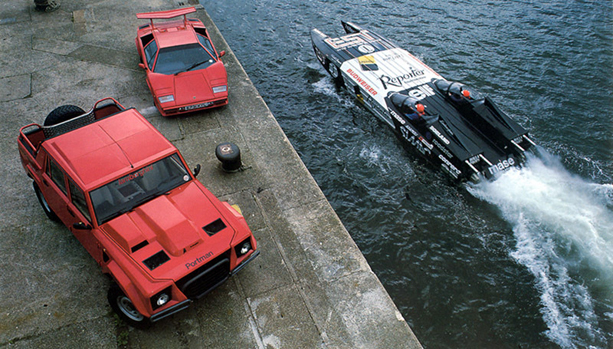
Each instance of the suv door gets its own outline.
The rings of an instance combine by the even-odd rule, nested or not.
[[[92,228],[90,211],[84,191],[79,187],[74,182],[69,176],[68,179],[69,191],[70,197],[70,201],[68,205],[68,213],[72,216],[71,221],[72,222],[68,227],[75,236],[98,263],[100,261],[102,256],[100,246]]]
[[[68,213],[68,203],[66,177],[64,172],[54,160],[47,155],[46,158],[45,171],[42,175],[42,177],[40,189],[44,196],[48,204],[51,209],[65,225],[72,225],[71,220],[72,216]]]

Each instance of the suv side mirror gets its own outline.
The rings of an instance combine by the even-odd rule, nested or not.
[[[224,51],[223,49],[220,53],[219,51],[219,56],[220,58],[224,56],[226,53],[225,49]]]
[[[146,69],[146,67],[144,63],[139,63],[138,66],[143,69]]]
[[[193,171],[193,176],[196,177],[200,173],[201,169],[201,165],[199,164],[197,164]]]
[[[78,222],[73,224],[73,228],[79,230],[90,230],[93,228],[88,224],[86,224],[82,222]]]

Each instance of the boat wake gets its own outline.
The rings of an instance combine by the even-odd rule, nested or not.
[[[580,348],[584,347],[607,348],[613,341],[613,185],[592,183],[569,173],[555,157],[542,150],[539,156],[529,154],[526,165],[522,168],[508,171],[495,181],[470,185],[467,190],[476,197],[496,205],[504,219],[512,225],[516,245],[511,247],[511,256],[529,270],[534,277],[535,286],[540,296],[541,312],[548,329],[545,334],[551,341],[564,348]]]

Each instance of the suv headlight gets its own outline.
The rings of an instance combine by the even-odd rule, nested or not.
[[[152,309],[155,310],[163,306],[168,303],[171,299],[171,288],[169,287],[151,297],[150,302],[151,300]]]
[[[235,247],[235,251],[237,256],[237,258],[239,258],[243,256],[253,249],[251,243],[250,238],[247,238],[247,239],[240,243]]]

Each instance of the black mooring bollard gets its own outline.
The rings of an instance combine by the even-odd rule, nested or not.
[[[240,170],[242,165],[240,157],[240,150],[236,144],[228,142],[217,145],[215,153],[217,158],[222,163],[222,167],[224,171],[229,172],[234,172]]]

